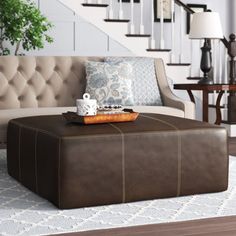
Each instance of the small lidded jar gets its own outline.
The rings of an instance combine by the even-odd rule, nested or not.
[[[83,95],[83,99],[77,99],[76,102],[77,110],[77,114],[80,116],[95,116],[97,113],[97,101],[94,99],[90,99],[90,94],[86,93]]]

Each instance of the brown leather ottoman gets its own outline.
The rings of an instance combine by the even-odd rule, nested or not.
[[[7,153],[8,169],[9,174],[31,190],[50,201],[60,208],[73,208],[118,203],[202,193],[222,191],[227,189],[228,181],[228,161],[227,138],[226,129],[196,121],[168,116],[152,114],[141,114],[135,122],[92,125],[87,126],[67,124],[62,116],[43,116],[22,118],[11,120],[8,127]]]

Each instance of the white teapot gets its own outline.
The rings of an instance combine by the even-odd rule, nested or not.
[[[86,93],[83,95],[83,99],[77,99],[76,102],[77,110],[77,114],[80,116],[95,116],[97,113],[97,101],[94,99],[90,99],[90,94]]]

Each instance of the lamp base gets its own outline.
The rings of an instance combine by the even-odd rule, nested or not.
[[[198,83],[198,84],[202,84],[209,85],[213,84],[213,80],[211,78],[207,77],[204,77],[200,79]]]

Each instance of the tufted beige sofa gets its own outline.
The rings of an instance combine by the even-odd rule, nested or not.
[[[23,57],[7,56],[5,57],[0,57],[0,143],[2,147],[6,142],[6,134],[7,124],[10,119],[19,117],[52,114],[60,114],[65,111],[75,111],[75,100],[82,97],[85,90],[86,82],[86,77],[84,63],[87,60],[103,61],[103,58],[98,58],[72,57],[68,56],[60,57]],[[134,107],[134,110],[141,112],[148,112],[165,114],[193,119],[195,116],[195,111],[194,104],[188,101],[183,101],[176,97],[171,91],[168,85],[163,63],[161,59],[156,59],[156,74],[164,104],[164,106],[144,106]]]

